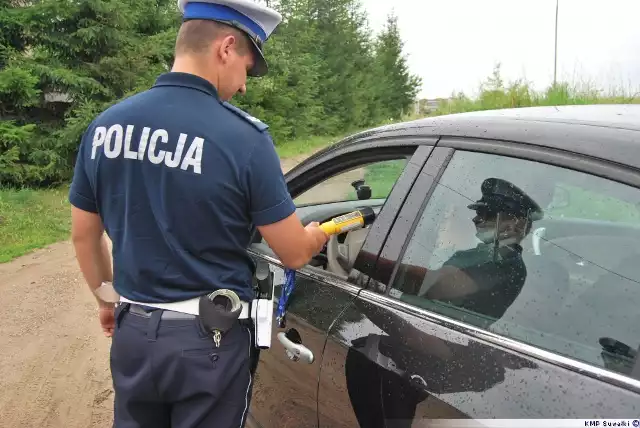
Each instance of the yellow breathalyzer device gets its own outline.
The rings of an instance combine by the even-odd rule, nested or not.
[[[319,227],[328,235],[340,234],[346,232],[362,228],[372,223],[375,218],[375,213],[371,207],[365,207],[356,211],[336,217],[326,222],[322,223]]]

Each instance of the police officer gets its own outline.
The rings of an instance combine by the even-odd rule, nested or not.
[[[269,71],[261,49],[282,18],[277,12],[248,0],[180,0],[178,4],[184,18],[175,45],[175,60],[172,70],[158,77],[153,87],[105,110],[90,124],[81,141],[69,198],[72,205],[72,237],[81,271],[98,302],[100,324],[108,337],[112,337],[111,368],[115,393],[114,427],[234,428],[244,425],[251,394],[255,359],[254,326],[250,315],[254,292],[252,285],[254,266],[246,250],[256,228],[285,266],[296,269],[306,264],[325,245],[327,237],[315,222],[304,227],[297,216],[266,124],[227,103],[236,92],[245,93],[246,76],[263,76]],[[237,320],[217,338],[202,326],[199,311],[201,297],[224,289],[237,295]],[[103,235],[105,229],[112,242],[113,274]]]

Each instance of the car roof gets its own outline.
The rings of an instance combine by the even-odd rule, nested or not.
[[[629,104],[625,105],[612,104],[608,105],[577,105],[533,107],[480,111],[446,115],[450,120],[485,119],[508,119],[529,122],[536,122],[536,121],[561,123],[577,125],[585,125],[620,128],[640,131],[640,104]],[[413,121],[419,123],[428,119]]]
[[[581,105],[534,107],[479,111],[438,116],[378,127],[350,136],[326,150],[330,151],[378,138],[431,137],[463,137],[473,139],[489,139],[513,142],[547,148],[564,150],[640,169],[640,104],[609,104],[607,105]]]

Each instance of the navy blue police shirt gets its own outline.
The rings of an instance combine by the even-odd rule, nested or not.
[[[80,146],[69,196],[70,202],[80,209],[99,214],[113,243],[114,287],[123,296],[131,300],[152,303],[175,302],[200,296],[221,288],[233,289],[245,302],[253,299],[252,281],[254,265],[247,252],[255,227],[274,223],[291,215],[295,208],[284,179],[278,156],[265,124],[220,99],[214,86],[204,79],[190,74],[171,72],[160,76],[153,87],[112,106],[97,117],[86,130]]]

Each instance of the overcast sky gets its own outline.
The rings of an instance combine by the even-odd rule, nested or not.
[[[538,90],[545,87],[553,81],[555,0],[360,0],[369,15],[369,22],[374,32],[381,29],[389,12],[393,9],[399,20],[399,25],[411,71],[423,78],[421,98],[448,97],[452,91],[463,91],[470,95],[475,93],[480,82],[490,74],[496,61],[502,63],[502,74],[506,81],[526,77]],[[558,55],[558,78],[577,83],[589,81],[604,89],[610,86],[640,91],[640,0],[559,0]]]

